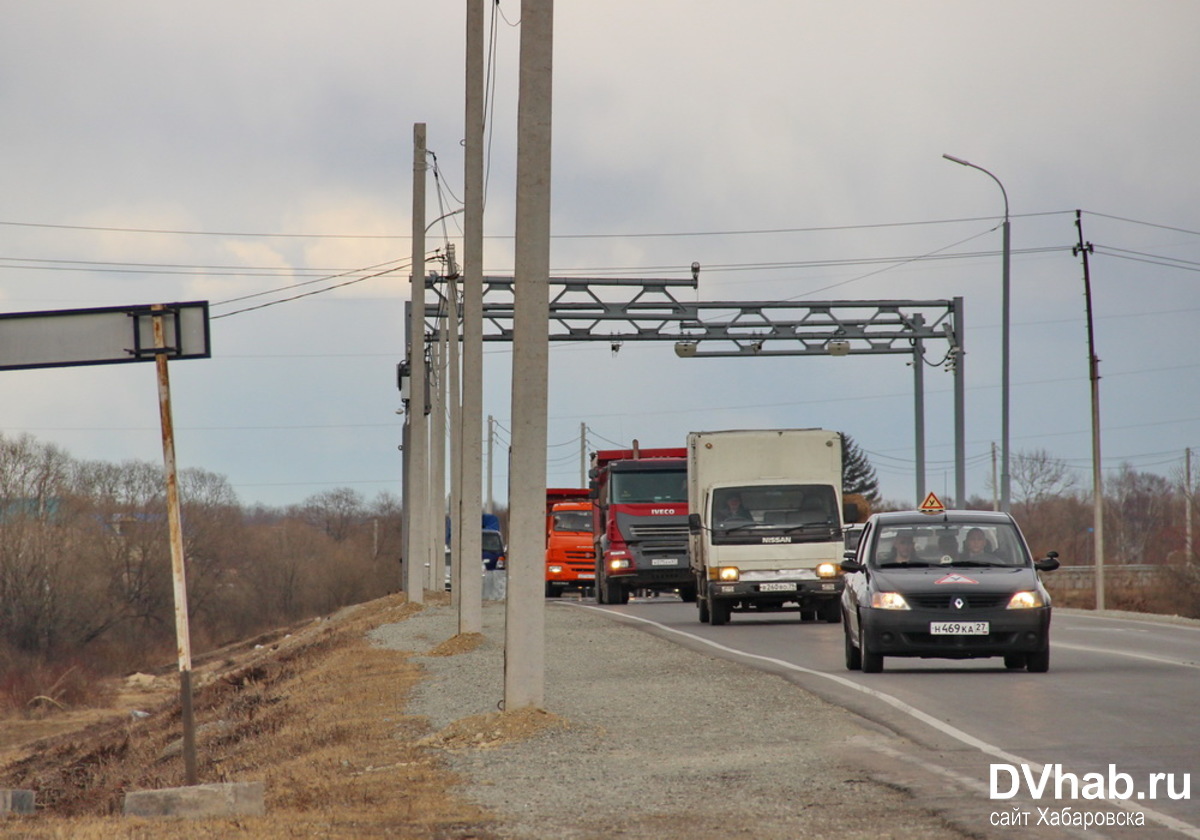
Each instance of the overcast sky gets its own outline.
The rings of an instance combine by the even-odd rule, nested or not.
[[[1200,309],[1200,111],[1196,107],[1200,6],[1187,0],[950,2],[615,1],[556,4],[551,273],[686,278],[693,260],[704,265],[693,300],[965,299],[968,493],[990,497],[991,444],[1000,440],[1001,189],[985,174],[943,160],[947,152],[989,169],[1006,187],[1012,219],[1012,448],[1060,457],[1090,486],[1090,416],[1082,262],[1072,254],[1080,208],[1091,260],[1106,469],[1129,465],[1173,477],[1200,438],[1200,347],[1193,324]],[[0,312],[200,300],[212,303],[212,358],[171,365],[179,464],[227,475],[242,502],[284,506],[333,487],[399,493],[401,419],[393,369],[403,355],[413,124],[424,121],[441,176],[429,185],[429,220],[458,208],[462,192],[464,2],[282,0],[4,3],[0,42],[0,90],[4,159],[0,193]],[[587,424],[589,447],[682,445],[688,430],[819,426],[850,433],[873,461],[889,499],[913,499],[913,376],[904,356],[761,359],[677,359],[669,344],[552,344],[548,483],[578,483],[580,424]],[[0,432],[31,434],[88,460],[161,459],[153,365],[3,372]],[[519,2],[493,5],[494,89],[489,135],[485,273],[512,273]],[[929,490],[954,491],[951,377],[936,366],[946,348],[929,348],[925,378]],[[497,419],[496,497],[505,498],[511,351],[487,344],[485,412]],[[430,231],[430,249],[460,237],[455,217]],[[297,300],[268,304],[399,266],[399,270]]]

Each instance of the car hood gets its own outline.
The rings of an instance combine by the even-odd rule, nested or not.
[[[892,591],[911,594],[933,594],[951,592],[971,592],[979,594],[1008,593],[1024,590],[1034,590],[1038,588],[1038,579],[1034,570],[1027,567],[993,567],[987,568],[973,567],[937,566],[936,567],[892,568],[875,570],[872,574],[872,587],[878,591]]]

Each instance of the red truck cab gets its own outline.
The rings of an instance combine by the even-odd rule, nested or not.
[[[690,569],[688,555],[687,450],[683,448],[640,449],[635,441],[632,449],[598,451],[592,454],[591,487],[594,509],[596,597],[600,603],[625,604],[631,595],[640,591],[676,591],[685,602],[696,600],[696,583]]]

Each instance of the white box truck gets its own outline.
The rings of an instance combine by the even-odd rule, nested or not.
[[[727,624],[733,611],[799,611],[802,619],[820,618],[831,623],[840,621],[840,598],[843,586],[840,563],[844,549],[842,524],[859,518],[856,504],[843,506],[841,434],[821,429],[697,431],[688,434],[689,561],[696,578],[700,621],[717,625]]]

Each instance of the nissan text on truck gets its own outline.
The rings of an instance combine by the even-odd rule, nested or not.
[[[690,560],[697,587],[700,621],[717,625],[727,624],[733,611],[800,611],[802,619],[816,617],[832,623],[840,621],[840,601],[843,583],[839,564],[844,550],[842,522],[858,520],[857,506],[850,504],[843,510],[841,434],[819,429],[739,430],[689,433],[687,445]]]
[[[694,601],[696,596],[695,580],[688,562],[687,451],[682,448],[641,449],[635,440],[632,449],[594,451],[589,474],[595,521],[595,579],[596,595],[598,603],[623,604],[638,590],[677,591],[684,601]]]

